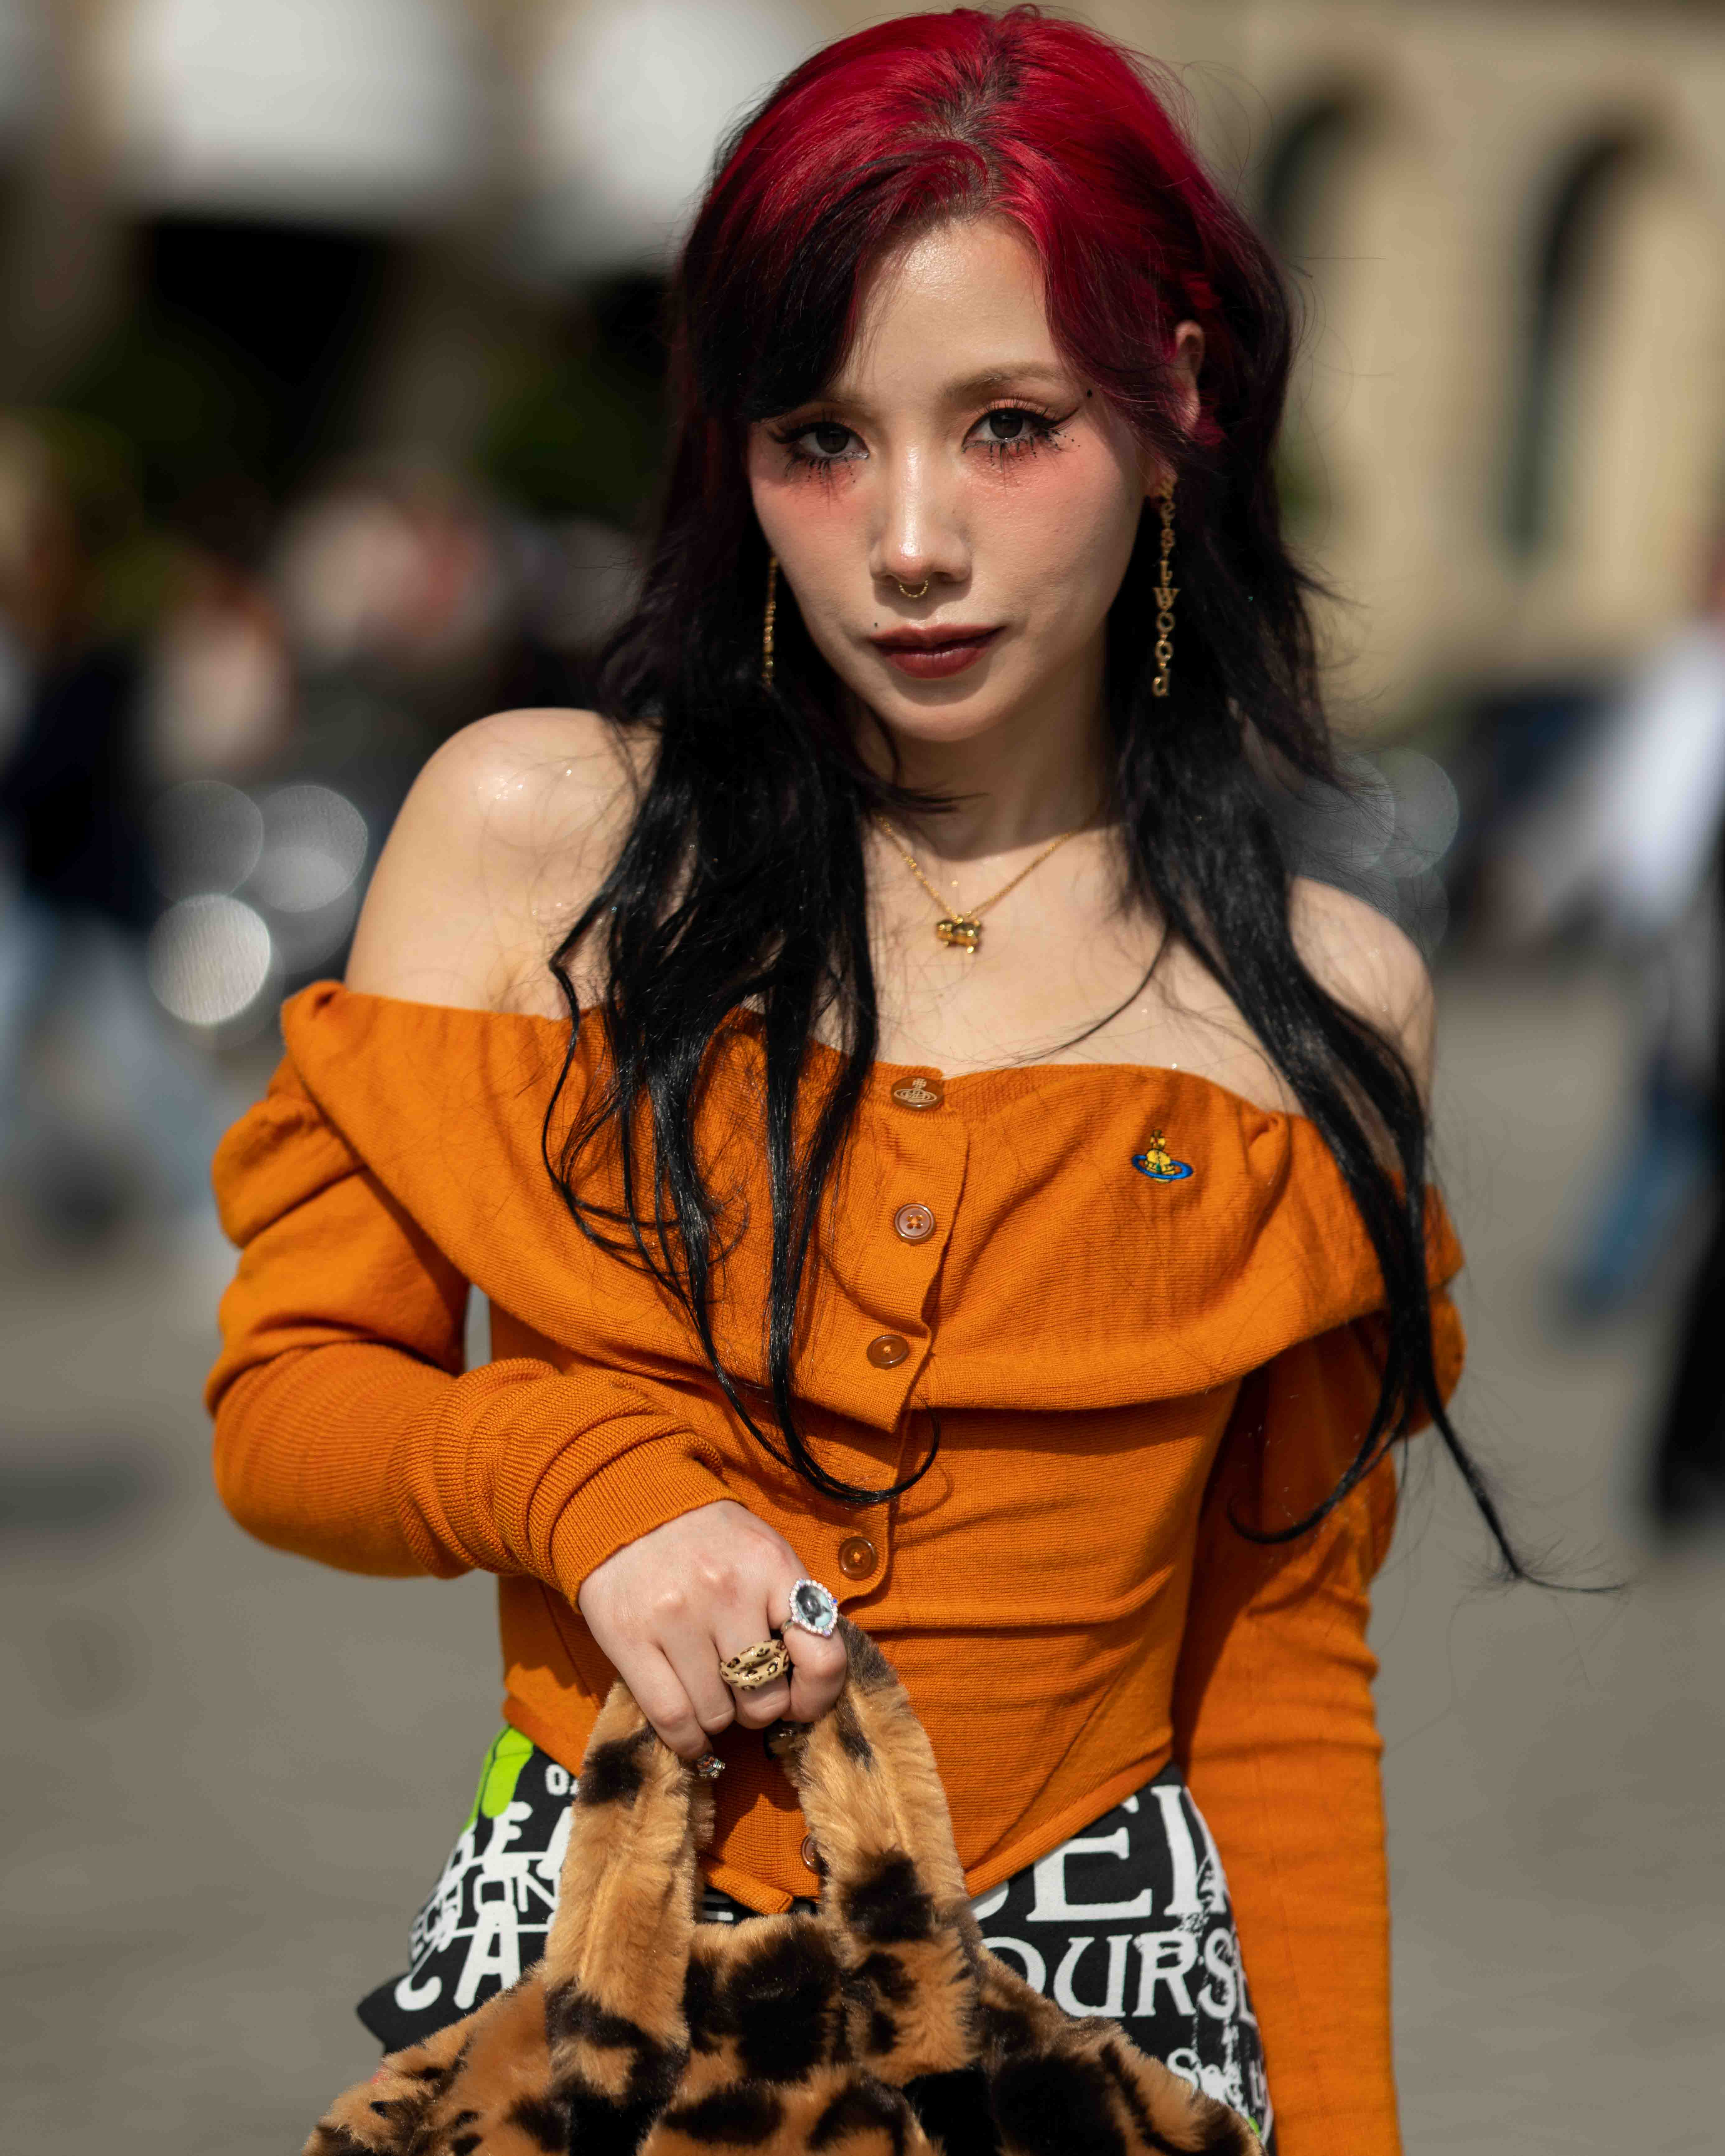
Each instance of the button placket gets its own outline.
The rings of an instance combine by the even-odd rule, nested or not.
[[[876,1101],[870,1136],[875,1157],[872,1190],[856,1190],[846,1211],[843,1274],[848,1280],[853,1313],[860,1327],[850,1352],[855,1378],[840,1409],[884,1435],[901,1426],[931,1347],[928,1306],[960,1200],[968,1161],[968,1134],[936,1079],[926,1089],[941,1095],[935,1108]]]

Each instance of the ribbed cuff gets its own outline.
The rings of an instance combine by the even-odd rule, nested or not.
[[[572,1488],[555,1472],[545,1477],[533,1499],[531,1527],[534,1546],[545,1548],[547,1575],[572,1605],[585,1579],[617,1551],[674,1519],[729,1496],[716,1460],[685,1428],[645,1439]]]
[[[607,1372],[557,1373],[539,1362],[518,1359],[487,1364],[451,1383],[429,1425],[417,1428],[397,1455],[395,1479],[403,1528],[428,1570],[446,1573],[462,1566],[541,1578],[572,1602],[586,1577],[616,1551],[667,1522],[727,1496],[719,1455],[681,1420],[682,1400],[644,1380]]]

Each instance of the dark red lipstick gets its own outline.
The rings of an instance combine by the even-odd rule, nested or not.
[[[942,678],[959,672],[978,659],[1000,632],[998,627],[980,627],[959,624],[938,624],[900,628],[873,637],[869,640],[898,670],[917,679]]]

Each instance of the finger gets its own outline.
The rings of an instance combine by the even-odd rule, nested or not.
[[[660,1738],[680,1757],[692,1763],[709,1749],[708,1737],[686,1688],[662,1651],[655,1646],[614,1664],[639,1708]]]
[[[791,1705],[792,1687],[787,1678],[780,1677],[762,1686],[735,1691],[737,1721],[742,1727],[762,1728],[788,1715]]]
[[[783,1637],[793,1662],[789,1681],[788,1718],[799,1722],[814,1722],[831,1708],[843,1686],[848,1666],[845,1645],[836,1635],[824,1638],[795,1626],[787,1628]]]
[[[773,1630],[788,1604],[788,1592],[769,1575],[738,1595],[732,1607],[715,1614],[715,1643],[721,1660],[728,1660],[757,1646],[778,1645]],[[788,1676],[783,1675],[762,1686],[731,1687],[739,1725],[752,1728],[763,1728],[786,1716],[791,1705],[791,1686]]]
[[[661,1640],[664,1655],[690,1699],[697,1719],[710,1735],[730,1727],[737,1714],[737,1697],[721,1676],[715,1642],[705,1625],[680,1626]]]

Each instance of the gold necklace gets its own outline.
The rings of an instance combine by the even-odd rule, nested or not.
[[[1085,826],[1080,825],[1059,835],[1000,889],[967,912],[945,912],[933,923],[935,935],[942,943],[973,955],[980,948],[983,932],[982,916],[1004,898]],[[929,880],[907,848],[883,824],[901,857],[921,886],[938,906],[944,909],[947,902]]]

